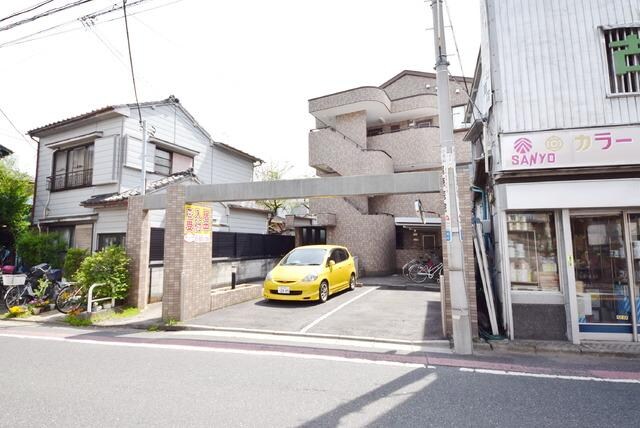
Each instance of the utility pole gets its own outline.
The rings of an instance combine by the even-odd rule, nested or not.
[[[141,171],[142,183],[141,190],[140,194],[144,196],[146,192],[146,169],[147,147],[147,136],[146,121],[141,119],[142,135],[142,146],[141,167]]]
[[[433,19],[436,65],[435,63],[439,120],[439,130],[443,168],[443,185],[445,209],[444,217],[445,223],[445,237],[447,241],[448,268],[448,280],[451,303],[454,350],[457,354],[467,355],[472,354],[473,350],[471,332],[471,328],[463,267],[464,258],[459,216],[455,151],[454,144],[452,111],[450,102],[448,62],[446,52],[445,30],[443,16],[443,0],[431,0]]]

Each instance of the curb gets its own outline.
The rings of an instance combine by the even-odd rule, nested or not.
[[[486,351],[498,353],[538,354],[553,354],[576,355],[596,357],[636,358],[640,358],[640,351],[620,351],[605,349],[590,349],[580,345],[569,346],[563,345],[543,344],[539,345],[533,344],[515,344],[512,342],[475,342],[473,345],[475,351]]]
[[[282,337],[288,337],[286,336],[324,339],[345,340],[402,345],[421,346],[436,345],[440,347],[445,347],[450,350],[450,341],[446,339],[438,339],[417,341],[396,339],[390,339],[373,337],[353,336],[325,334],[315,334],[295,332],[290,332],[274,330],[247,329],[237,328],[231,328],[186,324],[182,324],[175,327],[183,327],[183,330],[194,331],[211,331],[261,334]]]

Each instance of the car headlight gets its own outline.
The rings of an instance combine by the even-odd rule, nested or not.
[[[265,280],[268,281],[272,280],[272,273],[271,271],[266,275]]]
[[[307,275],[300,281],[303,282],[312,282],[318,279],[318,274],[316,273],[311,273]]]

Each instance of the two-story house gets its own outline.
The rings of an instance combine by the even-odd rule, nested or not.
[[[441,147],[439,140],[436,74],[417,71],[403,71],[381,85],[360,87],[309,100],[309,112],[316,118],[316,128],[309,133],[309,163],[320,177],[359,175],[397,174],[416,171],[442,170]],[[360,273],[368,276],[398,272],[407,261],[420,257],[429,257],[446,263],[446,246],[441,219],[444,211],[443,193],[427,194],[396,195],[311,199],[310,212],[316,216],[316,224],[298,227],[297,238],[299,243],[328,243],[346,245],[358,259]],[[450,92],[453,108],[458,181],[460,185],[460,219],[466,236],[471,237],[471,194],[469,187],[470,143],[463,141],[466,130],[463,120],[466,102],[465,85],[471,81],[462,77],[451,77]],[[466,283],[473,328],[476,324],[475,275],[472,239],[464,241]],[[424,211],[422,215],[416,212],[416,201],[420,201]]]
[[[638,340],[640,304],[640,136],[640,8],[627,1],[516,0],[510,1],[482,0],[482,46],[473,86],[473,100],[466,113],[476,119],[467,138],[474,143],[474,181],[482,189],[477,204],[484,204],[493,221],[495,282],[502,309],[504,327],[510,338],[568,340],[578,344],[583,340]]]
[[[112,244],[125,244],[127,225],[127,200],[129,196],[139,194],[142,187],[142,133],[136,104],[124,104],[104,107],[84,114],[55,122],[29,131],[29,135],[39,142],[33,215],[33,224],[44,230],[61,232],[72,246],[96,250]],[[148,137],[146,161],[146,193],[161,192],[171,183],[204,183],[247,182],[253,180],[253,169],[260,159],[225,144],[214,141],[210,135],[179,102],[177,98],[172,96],[162,101],[142,103],[139,109],[147,125]],[[267,217],[265,211],[236,204],[214,204],[214,230],[267,234]],[[152,244],[155,231],[164,228],[164,211],[154,211],[152,215]]]

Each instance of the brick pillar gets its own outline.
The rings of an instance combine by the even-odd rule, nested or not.
[[[190,319],[196,316],[210,311],[211,303],[212,253],[212,242],[188,242],[184,240],[185,186],[173,185],[167,188],[167,201],[165,223],[163,299],[163,318],[166,322],[171,319],[182,321]],[[210,206],[210,204],[197,203],[201,206]]]
[[[129,304],[133,306],[141,309],[145,308],[148,300],[149,288],[149,247],[150,231],[148,210],[143,210],[143,205],[144,197],[140,196],[129,197],[128,204],[128,214],[126,244],[126,251],[131,260],[130,267],[131,286],[129,290]]]

